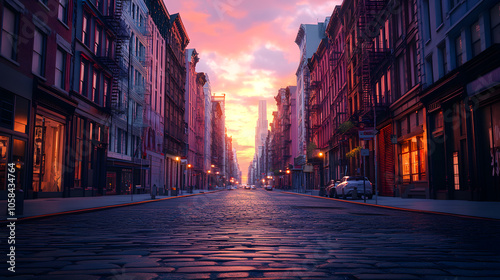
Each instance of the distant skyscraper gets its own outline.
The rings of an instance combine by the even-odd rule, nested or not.
[[[268,126],[267,115],[267,105],[266,100],[259,100],[259,112],[256,130],[255,141],[255,151],[258,152],[258,147],[263,145],[265,141],[265,139],[267,135]]]

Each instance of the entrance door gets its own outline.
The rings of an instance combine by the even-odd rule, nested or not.
[[[63,161],[64,147],[64,124],[41,115],[36,115],[34,147],[33,164],[33,192],[62,192]]]

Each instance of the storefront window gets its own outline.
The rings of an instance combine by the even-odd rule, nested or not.
[[[408,183],[418,181],[425,180],[425,161],[424,148],[423,141],[421,136],[417,136],[405,141],[401,144],[401,166],[403,182]]]
[[[19,189],[23,188],[24,171],[25,163],[25,159],[26,141],[17,139],[13,139],[13,163],[15,163],[16,169],[16,188]]]
[[[36,116],[33,166],[33,191],[38,192],[58,192],[62,191],[61,186],[63,171],[64,135],[64,124],[41,115]]]
[[[8,162],[9,138],[9,137],[4,136],[0,136],[0,190],[5,190],[6,188],[6,166]]]
[[[80,118],[76,118],[76,122],[75,123],[76,128],[75,135],[76,133],[75,146],[75,167],[74,188],[81,188],[82,186],[82,173],[83,151],[83,145],[84,141],[83,137],[84,133],[84,120]]]

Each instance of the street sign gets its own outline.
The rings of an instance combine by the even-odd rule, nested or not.
[[[309,164],[306,164],[303,169],[303,172],[308,173],[312,173],[314,168],[313,165]]]
[[[360,155],[363,156],[369,156],[369,149],[361,149],[360,151]]]
[[[299,155],[299,156],[294,158],[294,165],[304,165],[306,161],[305,155]]]
[[[393,144],[397,144],[398,143],[397,136],[397,135],[392,134],[391,137],[391,143]]]
[[[369,140],[373,139],[376,133],[376,130],[372,129],[370,130],[360,130],[359,132],[359,136],[360,140]]]

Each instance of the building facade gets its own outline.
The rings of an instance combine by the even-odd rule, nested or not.
[[[500,200],[499,159],[499,121],[500,95],[498,89],[500,78],[498,54],[500,39],[500,4],[496,1],[446,1],[435,3],[427,1],[417,1],[419,13],[419,26],[425,43],[422,47],[423,81],[423,90],[421,99],[427,112],[426,123],[428,130],[427,137],[430,191],[430,197],[444,199]]]

